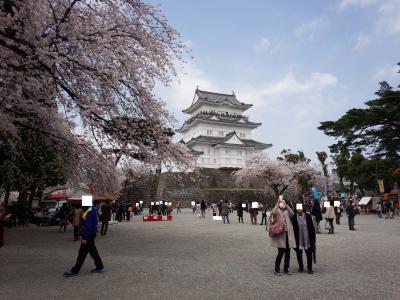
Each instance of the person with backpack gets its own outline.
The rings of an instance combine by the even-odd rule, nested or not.
[[[78,255],[76,263],[74,267],[72,267],[70,271],[64,273],[64,276],[69,278],[77,276],[83,264],[88,253],[91,255],[95,263],[95,268],[90,271],[93,273],[103,273],[105,270],[101,259],[96,248],[95,243],[96,234],[97,232],[98,218],[96,206],[92,204],[92,206],[84,206],[82,218],[82,237]]]
[[[275,261],[275,265],[274,274],[281,277],[280,268],[281,262],[284,255],[284,273],[288,275],[292,275],[289,273],[290,253],[291,248],[296,248],[296,242],[295,238],[291,219],[294,215],[293,211],[286,203],[286,202],[281,195],[276,204],[271,213],[272,213],[268,223],[267,229],[269,233],[271,240],[271,245],[279,250]]]
[[[313,261],[313,253],[315,258],[316,240],[316,235],[311,215],[309,213],[305,213],[301,204],[297,208],[292,220],[293,229],[296,242],[296,246],[295,251],[296,251],[299,268],[298,271],[300,273],[304,272],[303,255],[303,250],[305,251],[307,260],[307,269],[309,274],[313,274],[312,265]]]

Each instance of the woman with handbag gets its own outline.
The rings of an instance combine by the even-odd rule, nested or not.
[[[286,203],[281,196],[271,213],[271,216],[269,220],[268,225],[269,234],[271,238],[271,245],[278,248],[278,253],[275,262],[275,267],[274,274],[281,277],[280,268],[281,262],[284,255],[284,273],[288,275],[292,275],[289,273],[290,253],[291,248],[296,248],[295,238],[291,220],[294,214],[292,210]]]

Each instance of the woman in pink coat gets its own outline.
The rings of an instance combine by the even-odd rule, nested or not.
[[[286,203],[284,199],[279,199],[277,203],[272,211],[273,216],[279,215],[284,224],[284,231],[280,235],[275,237],[271,237],[271,245],[278,248],[278,252],[275,263],[275,267],[274,274],[280,277],[280,267],[283,256],[284,256],[284,273],[290,275],[289,271],[290,253],[290,248],[296,248],[296,243],[292,224],[291,219],[294,215],[293,211]]]

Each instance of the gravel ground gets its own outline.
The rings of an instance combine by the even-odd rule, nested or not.
[[[72,266],[76,258],[79,244],[72,241],[72,227],[66,234],[58,233],[56,227],[30,227],[6,229],[6,247],[0,249],[0,299],[198,299],[264,299],[269,298],[294,299],[400,299],[400,293],[398,260],[400,252],[400,220],[379,219],[374,216],[357,216],[356,221],[356,231],[349,231],[345,218],[341,218],[343,225],[336,226],[334,235],[323,234],[317,235],[317,263],[314,267],[314,275],[297,273],[297,263],[294,250],[291,254],[291,266],[292,276],[275,276],[272,271],[277,250],[271,246],[264,226],[251,226],[247,215],[244,224],[237,224],[236,214],[231,214],[232,224],[225,225],[218,221],[212,221],[210,211],[205,219],[200,219],[187,210],[177,216],[173,222],[141,222],[140,218],[135,217],[132,222],[111,225],[107,237],[97,237],[97,247],[108,272],[101,274],[89,274],[94,262],[88,257],[78,277],[67,279],[61,275]]]

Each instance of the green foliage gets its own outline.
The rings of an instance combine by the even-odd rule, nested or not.
[[[281,161],[286,161],[291,163],[295,163],[304,162],[308,164],[312,161],[306,157],[303,151],[300,150],[293,154],[291,149],[284,149],[280,152],[282,156],[276,158]]]
[[[21,191],[30,190],[32,198],[38,190],[42,191],[47,187],[66,183],[66,178],[64,168],[64,163],[59,155],[59,150],[56,146],[53,141],[38,131],[29,129],[24,127],[19,127],[19,139],[13,144],[10,143],[9,137],[2,136],[0,140],[0,151],[1,155],[0,166],[2,175],[0,178],[0,186],[5,187],[7,186],[13,189]]]
[[[336,121],[328,121],[322,122],[318,129],[322,130],[326,135],[334,137],[339,141],[330,146],[331,152],[337,154],[347,149],[351,150],[362,149],[367,153],[376,158],[384,158],[400,160],[400,90],[395,90],[384,81],[380,83],[380,88],[376,93],[379,98],[365,102],[367,108],[355,108],[350,110],[343,116]]]
[[[335,121],[328,121],[322,122],[318,129],[322,130],[325,134],[336,139],[336,143],[330,146],[334,166],[333,172],[337,174],[339,178],[341,189],[345,190],[344,180],[347,180],[350,184],[349,189],[353,193],[357,185],[363,195],[365,190],[372,190],[377,189],[377,179],[384,179],[385,188],[388,192],[394,183],[400,179],[400,90],[395,90],[385,81],[379,83],[380,87],[376,94],[378,98],[365,102],[366,108],[354,108],[349,110],[342,117]],[[318,156],[322,164],[323,156]]]

